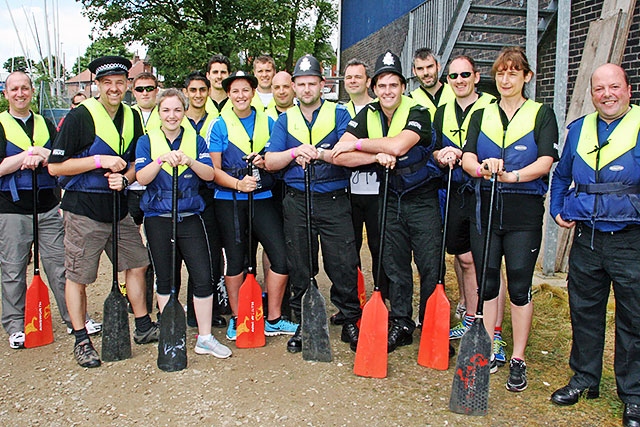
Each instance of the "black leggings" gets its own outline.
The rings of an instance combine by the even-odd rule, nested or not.
[[[223,200],[217,199],[215,203],[216,215],[225,251],[227,262],[227,276],[235,276],[241,274],[248,263],[248,202],[244,200]],[[254,200],[253,235],[263,246],[271,263],[271,270],[278,274],[288,275],[282,217],[276,208],[276,204],[271,197],[267,199]]]
[[[194,284],[194,297],[203,298],[211,296],[213,292],[213,287],[211,279],[211,266],[207,236],[204,224],[199,215],[180,216],[177,231],[177,256],[179,260],[184,260],[191,280]],[[170,217],[144,217],[144,226],[157,279],[157,293],[161,295],[168,295],[171,291],[171,248],[172,222]]]
[[[487,270],[487,279],[484,294],[484,300],[491,300],[498,297],[500,285],[500,271],[503,254],[505,259],[509,295],[512,305],[523,306],[531,301],[531,293],[532,279],[537,258],[539,254],[542,235],[542,229],[536,230],[510,231],[492,231]],[[476,269],[478,285],[481,281],[483,252],[484,248],[484,237],[487,229],[483,227],[482,235],[478,234],[475,225],[472,225],[471,236],[471,248]]]

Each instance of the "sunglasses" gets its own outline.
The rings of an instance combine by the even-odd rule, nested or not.
[[[451,80],[455,80],[460,76],[465,79],[470,77],[472,74],[472,72],[462,72],[460,73],[452,73],[448,74],[448,76]]]
[[[135,87],[134,90],[139,93],[146,92],[151,92],[155,90],[156,88],[156,86],[138,86],[140,87]]]

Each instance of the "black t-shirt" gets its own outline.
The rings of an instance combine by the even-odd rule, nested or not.
[[[18,190],[19,201],[14,202],[11,192],[0,191],[0,213],[25,214],[33,214],[33,192],[29,190]],[[55,207],[59,202],[55,189],[39,189],[38,194],[38,213],[42,213],[47,212]],[[26,123],[19,119],[14,118],[31,140],[33,138],[34,126],[34,117],[32,113]],[[7,141],[4,129],[0,124],[0,164],[6,157]],[[45,118],[46,125],[50,136],[50,140],[54,140],[56,136],[56,128],[54,124]],[[45,169],[39,166],[36,173],[47,173]]]
[[[95,137],[95,128],[92,116],[85,106],[81,105],[71,110],[67,116],[53,145],[52,153],[49,159],[49,163],[60,163],[81,153],[93,144]],[[80,215],[86,216],[96,221],[103,222],[112,222],[113,216],[113,195],[108,193],[94,193],[65,190],[61,205],[62,209]],[[130,163],[135,161],[135,145],[139,137],[144,134],[140,116],[134,113],[134,136],[128,151],[129,155],[124,160]],[[128,211],[124,192],[119,192],[119,219],[124,218]],[[123,125],[124,115],[124,108],[121,104],[113,120],[116,129],[121,130]]]
[[[494,215],[494,224],[499,224],[505,230],[522,230],[539,229],[542,223],[544,212],[544,197],[539,196],[513,193],[505,193],[500,196],[500,215]],[[558,131],[556,118],[552,109],[543,104],[535,118],[534,131],[534,139],[537,145],[538,157],[549,156],[558,161],[557,145],[558,139]],[[467,136],[467,141],[462,151],[477,154],[477,143],[483,117],[484,110],[478,110],[471,115]],[[488,208],[490,201],[490,193],[483,190],[481,203],[483,223],[488,216]],[[508,125],[509,121],[503,110],[498,106],[504,128]],[[477,222],[474,214],[470,217],[473,223]],[[548,177],[544,177],[544,181],[548,181]]]

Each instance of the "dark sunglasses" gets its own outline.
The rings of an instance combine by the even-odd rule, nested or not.
[[[448,74],[448,76],[451,80],[455,80],[460,76],[465,79],[470,77],[472,74],[472,72],[462,72],[460,73],[452,73]]]
[[[140,86],[134,88],[135,91],[141,93],[146,91],[147,92],[151,92],[155,90],[156,88],[156,86]]]

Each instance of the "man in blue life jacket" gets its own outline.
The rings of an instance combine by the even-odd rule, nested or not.
[[[602,370],[608,298],[612,282],[616,303],[616,330],[614,367],[618,395],[624,404],[623,425],[629,427],[640,427],[640,311],[640,205],[640,108],[630,104],[631,88],[628,76],[622,68],[613,64],[606,64],[597,68],[591,76],[591,91],[592,103],[597,111],[580,118],[570,124],[561,158],[553,175],[551,190],[550,213],[560,227],[576,229],[569,258],[568,292],[573,335],[569,364],[574,373],[569,383],[552,394],[551,401],[559,405],[574,405],[583,395],[588,399],[598,398]]]
[[[56,133],[55,125],[40,115],[32,112],[30,108],[34,90],[30,77],[22,71],[16,71],[7,76],[4,94],[9,104],[9,110],[0,113],[0,262],[2,297],[2,325],[8,334],[10,349],[24,348],[25,334],[25,296],[27,287],[26,274],[28,260],[33,240],[33,171],[36,171],[38,183],[38,217],[39,247],[43,266],[63,321],[70,327],[71,323],[65,300],[63,226],[55,193],[56,181],[48,172],[47,165],[51,145]]]
[[[378,57],[371,83],[378,100],[369,104],[350,122],[344,135],[332,151],[334,158],[339,164],[352,167],[364,164],[378,163],[391,169],[389,181],[386,232],[384,239],[383,268],[389,279],[390,320],[391,324],[388,337],[388,351],[392,352],[399,346],[412,344],[412,334],[416,326],[412,318],[413,278],[411,264],[413,256],[420,275],[420,293],[419,320],[423,319],[426,302],[436,286],[442,233],[438,197],[441,173],[432,156],[435,146],[432,139],[431,120],[427,109],[419,105],[412,99],[402,95],[406,86],[399,57],[388,51]]]
[[[87,334],[84,323],[87,308],[86,286],[96,280],[100,257],[103,250],[111,257],[112,221],[119,220],[118,252],[118,271],[125,271],[127,293],[135,318],[134,342],[141,344],[158,341],[158,326],[150,320],[145,301],[145,273],[150,261],[137,227],[128,213],[126,198],[123,191],[135,178],[134,162],[136,141],[144,132],[138,115],[122,102],[127,86],[127,75],[132,63],[128,59],[116,56],[100,57],[89,64],[90,71],[95,74],[99,94],[98,98],[90,98],[69,113],[53,145],[49,161],[49,171],[58,177],[65,191],[61,206],[64,212],[65,240],[66,298],[76,340],[73,353],[79,365],[91,368],[100,366],[101,362]],[[113,191],[117,192],[119,207],[117,219],[112,215]]]
[[[283,203],[286,245],[292,295],[289,303],[297,320],[301,319],[301,301],[309,283],[309,273],[317,274],[318,237],[322,246],[324,269],[332,283],[331,300],[345,320],[341,337],[342,341],[349,343],[352,350],[356,350],[359,332],[356,322],[361,318],[361,312],[357,292],[357,258],[348,192],[349,170],[333,164],[331,149],[343,133],[350,119],[349,113],[343,106],[320,99],[325,83],[320,64],[312,55],[305,55],[297,61],[293,75],[294,88],[299,104],[279,116],[266,147],[265,161],[267,170],[282,171],[287,188]],[[305,167],[312,167],[311,191],[312,205],[313,267],[308,265],[304,172]],[[287,347],[290,352],[300,352],[303,344],[299,327],[297,332],[289,341]]]

